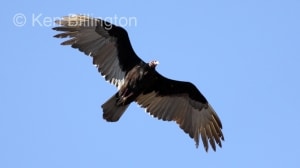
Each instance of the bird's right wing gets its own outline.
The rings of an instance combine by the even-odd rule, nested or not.
[[[92,18],[87,16],[79,15],[72,16],[67,16],[54,22],[62,26],[52,28],[55,30],[64,32],[53,36],[59,38],[65,38],[70,37],[70,39],[61,43],[63,45],[70,45],[74,48],[77,48],[81,51],[93,58],[93,64],[97,66],[98,70],[105,79],[119,88],[123,84],[125,76],[130,69],[142,61],[135,53],[131,45],[127,32],[122,28],[100,19]]]

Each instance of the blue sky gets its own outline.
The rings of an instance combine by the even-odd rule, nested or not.
[[[149,2],[131,1],[118,2],[98,1],[22,2],[11,0],[1,7],[1,25],[2,48],[0,72],[1,79],[0,110],[0,168],[37,168],[70,167],[75,168],[98,167],[211,167],[299,167],[300,148],[299,143],[300,82],[299,78],[300,66],[300,0],[267,0],[263,1],[253,0],[239,1],[235,0],[219,1],[153,1]],[[122,24],[130,17],[135,17],[137,22],[133,25],[124,25],[129,34],[133,46],[138,55],[145,61],[156,59],[160,61],[157,70],[164,75],[174,79],[191,81],[198,87],[216,110],[223,123],[225,139],[222,148],[206,153],[201,145],[197,150],[193,141],[173,122],[163,122],[151,117],[135,104],[130,106],[118,123],[108,123],[102,119],[102,111],[100,107],[117,89],[103,80],[92,63],[90,58],[70,47],[64,47],[59,45],[62,40],[54,39],[53,21],[58,17],[76,13],[99,17],[117,17],[116,24]]]

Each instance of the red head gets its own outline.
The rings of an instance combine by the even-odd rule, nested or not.
[[[151,68],[155,68],[159,63],[158,61],[154,60],[148,63]]]

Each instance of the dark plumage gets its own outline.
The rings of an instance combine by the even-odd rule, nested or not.
[[[127,108],[132,102],[136,102],[153,116],[166,121],[175,121],[189,136],[195,140],[197,148],[199,144],[199,138],[201,138],[206,151],[207,151],[210,143],[211,147],[216,151],[216,143],[221,147],[221,142],[224,138],[222,131],[222,125],[219,118],[204,96],[200,92],[192,83],[188,82],[172,80],[165,77],[158,73],[155,68],[158,63],[157,61],[153,61],[146,63],[137,56],[132,47],[127,32],[123,28],[116,26],[102,20],[80,15],[68,16],[56,21],[60,26],[52,29],[63,32],[54,36],[58,38],[64,38],[69,37],[70,39],[62,43],[62,45],[70,45],[74,48],[76,48],[93,58],[93,62],[97,67],[99,72],[104,76],[106,80],[118,87],[118,92],[102,105],[104,119],[111,122],[118,121]]]

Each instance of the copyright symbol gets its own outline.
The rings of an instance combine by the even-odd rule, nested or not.
[[[18,27],[21,27],[25,25],[26,23],[26,16],[22,13],[18,13],[14,15],[13,18],[13,24]]]

